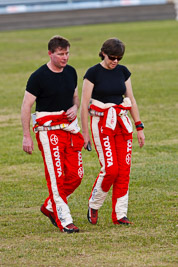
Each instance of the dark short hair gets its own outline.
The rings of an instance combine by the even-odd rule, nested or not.
[[[49,40],[48,45],[48,50],[52,52],[53,53],[54,53],[56,49],[60,47],[64,49],[65,48],[70,47],[70,44],[68,40],[61,36],[55,35],[57,36],[54,36]]]
[[[117,56],[121,58],[123,57],[125,50],[125,46],[123,42],[116,38],[111,38],[107,40],[103,43],[103,44],[101,48],[101,50],[99,54],[99,55],[103,61],[104,57],[102,53],[103,52],[108,55],[111,56]]]

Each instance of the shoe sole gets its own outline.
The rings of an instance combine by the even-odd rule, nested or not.
[[[133,225],[135,223],[129,222],[130,223],[122,222],[117,222],[113,224],[123,225],[125,225],[130,226],[128,225]]]
[[[40,208],[40,210],[43,214],[44,215],[49,218],[52,224],[56,227],[58,227],[55,221],[51,215],[47,216]]]
[[[117,224],[122,225],[128,225],[126,226],[133,224],[131,223],[126,223],[120,222]]]
[[[92,223],[92,222],[89,216],[89,211],[88,209],[87,218],[90,224],[91,222],[92,225],[96,225],[97,224],[97,220],[96,223]]]
[[[65,232],[69,234],[74,233],[78,233],[79,231],[79,229],[74,230],[76,229],[68,229],[64,228],[63,227],[62,232]]]

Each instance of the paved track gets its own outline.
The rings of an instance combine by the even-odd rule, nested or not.
[[[0,15],[0,31],[13,30],[21,29],[44,28],[77,25],[93,24],[100,23],[125,22],[130,21],[138,21],[159,20],[176,19],[176,14],[175,9],[173,4],[164,4],[162,5],[153,5],[133,6],[95,9],[72,10],[68,11],[45,12],[33,13],[7,14]]]

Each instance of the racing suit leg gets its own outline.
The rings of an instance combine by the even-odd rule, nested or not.
[[[56,222],[61,231],[64,227],[73,222],[67,202],[66,196],[64,192],[64,153],[65,147],[69,145],[68,142],[68,137],[71,133],[60,130],[55,131],[41,131],[36,134],[37,139],[39,148],[41,151],[43,158],[45,169],[45,174],[47,182],[49,193],[49,198],[46,199],[45,204],[51,211],[50,204],[52,204],[52,209],[56,218]]]
[[[83,176],[83,166],[81,150],[83,146],[84,142],[82,135],[79,133],[71,136],[71,140],[68,141],[72,144],[71,145],[66,147],[64,165],[64,172],[65,176],[64,183],[64,192],[67,198],[68,197],[69,197],[81,183]]]
[[[72,135],[71,134],[71,139],[68,140],[69,144],[66,148],[64,156],[64,182],[63,184],[65,196],[68,198],[75,190],[81,183],[83,176],[84,172],[83,167],[82,154],[81,152],[84,142],[83,136],[79,133],[78,134]],[[53,212],[52,205],[49,196],[45,201],[44,205],[46,209],[50,210],[49,211]]]
[[[93,186],[91,194],[89,198],[89,206],[90,208],[98,210],[102,205],[105,199],[110,188],[114,182],[114,181],[118,175],[118,171],[117,156],[115,146],[114,135],[110,135],[110,136],[103,134],[103,128],[102,130],[103,121],[103,117],[92,116],[91,119],[91,128],[93,140],[98,156],[100,162],[101,168],[100,172]]]
[[[131,164],[132,143],[132,139],[126,140],[125,140],[123,135],[119,132],[115,137],[116,148],[117,154],[117,158],[119,169],[119,173],[113,184],[112,205],[112,218],[113,222],[115,222],[120,219],[124,217],[127,217],[128,203],[128,194]],[[118,128],[118,133],[119,131],[119,126]]]

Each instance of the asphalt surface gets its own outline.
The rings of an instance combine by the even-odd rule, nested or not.
[[[155,5],[130,6],[107,8],[89,9],[64,11],[46,12],[30,13],[8,14],[4,14],[0,15],[0,31],[15,30],[22,29],[45,28],[76,25],[81,25],[102,23],[123,22],[139,21],[162,20],[176,19],[176,14],[174,4],[169,4]]]

